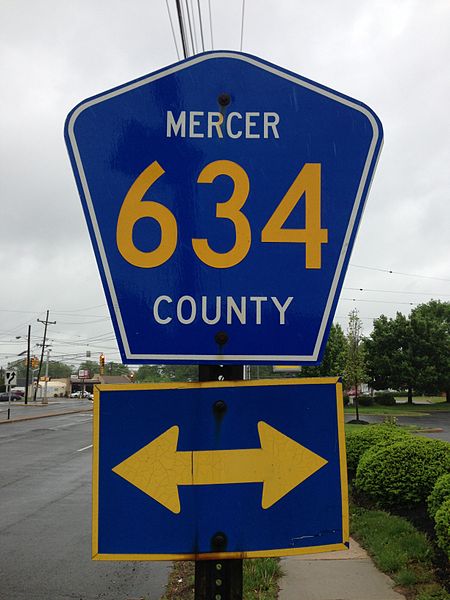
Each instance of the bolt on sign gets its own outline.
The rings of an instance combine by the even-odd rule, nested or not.
[[[123,361],[127,363],[171,362],[317,364],[321,359],[382,143],[382,127],[374,112],[363,103],[248,54],[224,51],[201,54],[83,101],[68,116],[64,133]]]
[[[144,560],[238,558],[262,556],[279,556],[348,548],[348,508],[343,415],[342,385],[336,378],[303,379],[137,385],[98,385],[94,405],[93,500],[93,558],[100,560]]]

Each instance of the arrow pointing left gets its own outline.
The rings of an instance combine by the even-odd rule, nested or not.
[[[174,513],[181,513],[181,508],[178,490],[178,485],[201,485],[251,483],[262,482],[263,486],[261,505],[263,509],[269,508],[322,467],[327,464],[326,460],[261,420],[258,424],[258,430],[261,447],[251,449],[197,451],[177,451],[179,432],[179,426],[171,427],[147,445],[113,468],[114,472]]]

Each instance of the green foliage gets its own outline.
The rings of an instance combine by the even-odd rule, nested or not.
[[[362,333],[362,322],[359,316],[358,310],[354,309],[349,314],[349,321],[347,331],[347,350],[345,359],[344,376],[344,380],[347,388],[352,387],[358,388],[359,384],[363,382],[366,377],[366,356]]]
[[[381,393],[379,392],[375,394],[374,400],[376,404],[386,406],[394,406],[396,403],[395,396],[391,393],[385,392]]]
[[[360,405],[365,407],[368,406],[373,406],[374,402],[373,398],[369,395],[359,395],[358,397],[358,401]]]
[[[347,352],[347,339],[342,328],[339,324],[332,324],[330,331],[323,358],[321,364],[316,366],[303,366],[301,374],[302,377],[316,377],[341,376],[344,374]]]
[[[414,528],[410,522],[403,518],[381,511],[367,510],[360,507],[352,507],[350,515],[350,527],[351,533],[363,546],[373,558],[379,569],[389,574],[394,580],[397,585],[408,587],[408,596],[417,600],[450,600],[450,596],[435,580],[435,575],[432,562],[433,548],[425,535]]]
[[[411,569],[406,573],[407,569],[414,563],[423,567],[431,567],[431,559],[432,551],[425,535],[415,529],[413,525],[403,518],[398,516],[394,516],[382,511],[367,510],[362,508],[353,508],[351,516],[351,525],[352,533],[361,541],[364,546],[369,548],[376,565],[383,571],[392,575],[397,583],[399,577],[406,583],[405,578],[410,577],[409,584],[416,583],[418,578],[425,579],[431,579],[432,573],[419,575],[415,569]]]
[[[193,382],[198,381],[198,365],[142,365],[136,372],[135,380],[138,382],[157,382],[161,383],[166,382]]]
[[[383,315],[374,320],[374,327],[370,338],[366,340],[367,368],[372,386],[376,389],[391,388],[401,390],[408,390],[408,400],[412,403],[412,388],[421,393],[436,393],[446,390],[448,401],[450,392],[450,302],[431,301],[415,307],[408,318],[399,312],[394,319],[389,319]]]
[[[128,376],[131,372],[128,366],[121,363],[117,363],[112,361],[105,363],[104,370],[104,375],[123,375]]]
[[[446,499],[437,511],[434,518],[435,522],[435,529],[438,545],[447,555],[450,560],[450,498]]]
[[[246,559],[243,563],[243,597],[247,600],[275,600],[278,596],[278,587],[277,582],[282,575],[279,559],[275,558],[258,558],[254,559]]]
[[[62,362],[56,361],[49,361],[48,373],[49,377],[54,378],[67,378],[71,375],[73,367]],[[45,373],[45,363],[42,367],[41,373]]]
[[[382,424],[382,425],[359,426],[357,430],[352,430],[346,434],[347,462],[347,466],[350,473],[355,473],[362,455],[368,450],[374,447],[384,446],[405,439],[405,436],[410,436],[409,433],[395,426]]]
[[[399,441],[385,446],[378,446],[365,452],[359,462],[356,474],[355,486],[358,491],[364,493],[382,507],[401,506],[407,506],[424,502],[431,491],[437,479],[450,470],[450,443],[439,440],[412,437],[403,441]]]
[[[349,404],[350,399],[348,395],[346,394],[344,394],[343,397],[343,402],[344,406],[348,406]]]
[[[89,373],[90,377],[92,377],[96,374],[98,374],[100,369],[99,364],[100,363],[90,360],[86,360],[79,365],[79,367],[74,370],[75,374],[77,374],[81,370],[87,370]]]
[[[450,473],[446,473],[437,479],[437,480],[430,495],[428,496],[427,500],[428,512],[431,518],[435,518],[434,517],[437,511],[440,507],[444,501],[450,498]]]

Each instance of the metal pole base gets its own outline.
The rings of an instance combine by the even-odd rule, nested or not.
[[[243,561],[240,559],[229,559],[225,560],[200,560],[195,562],[195,600],[242,600],[243,572]]]

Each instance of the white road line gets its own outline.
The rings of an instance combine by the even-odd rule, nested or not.
[[[92,448],[93,445],[92,444],[90,445],[85,447],[78,450],[77,451],[77,452],[81,452],[88,449]]]

